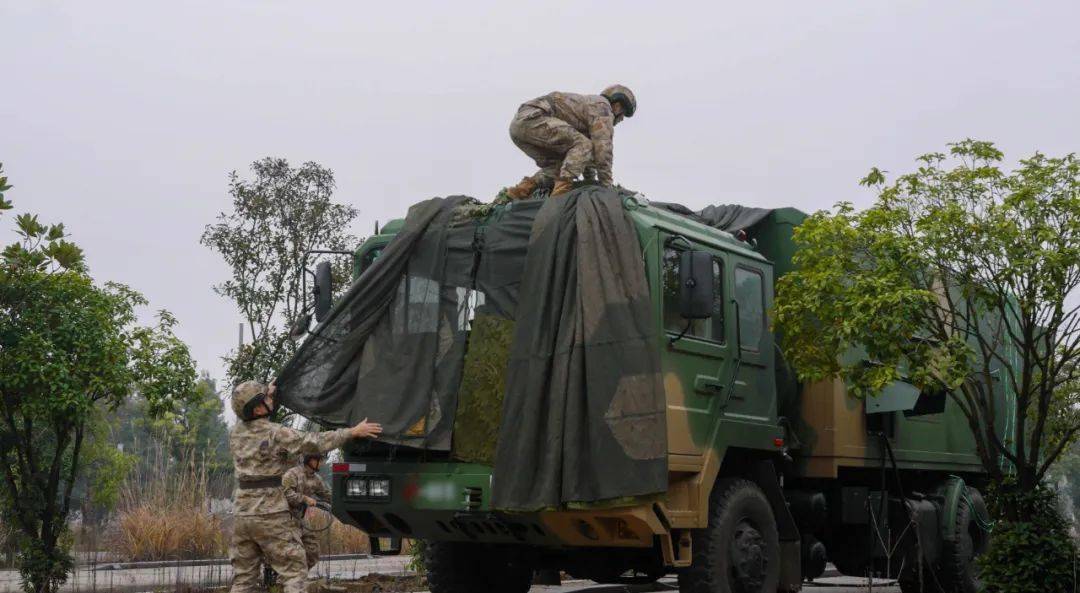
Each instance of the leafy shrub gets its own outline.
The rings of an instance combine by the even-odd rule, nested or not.
[[[425,576],[427,567],[426,560],[426,540],[418,539],[408,541],[410,559],[406,566],[407,570],[414,572],[418,575]]]
[[[991,514],[998,518],[992,533],[990,548],[979,560],[986,593],[1068,593],[1074,591],[1073,566],[1076,550],[1057,507],[1056,494],[1048,488],[1041,486],[1031,493],[1018,493],[1009,485],[989,492]]]

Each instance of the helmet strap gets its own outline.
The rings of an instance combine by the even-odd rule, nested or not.
[[[250,421],[262,418],[268,417],[273,414],[273,410],[270,406],[266,404],[264,395],[261,394],[254,397],[246,403],[243,409],[244,414],[243,415],[245,421]],[[256,412],[260,406],[261,406],[267,410],[267,414],[257,415]]]

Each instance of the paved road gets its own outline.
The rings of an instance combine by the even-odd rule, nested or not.
[[[657,585],[634,587],[606,585],[599,585],[584,581],[565,582],[562,587],[548,586],[533,586],[529,593],[642,593],[654,591],[677,591],[676,581],[672,576],[661,580]],[[803,593],[867,593],[871,589],[865,585],[865,580],[839,576],[820,579],[803,587]],[[887,581],[876,581],[871,592],[876,593],[900,593],[899,587],[889,585]]]
[[[175,564],[150,567],[116,569],[84,567],[77,571],[61,589],[66,593],[99,592],[134,593],[176,589],[181,583],[204,588],[228,585],[232,575],[231,567],[227,564],[192,566]],[[402,574],[409,559],[406,555],[397,557],[363,558],[322,561],[315,569],[317,576],[335,579],[354,579],[371,573]],[[676,591],[675,578],[665,578],[659,584],[648,587],[634,587],[599,585],[586,581],[569,581],[560,586],[533,586],[531,593],[644,593],[648,591]],[[821,579],[804,587],[805,593],[863,593],[869,590],[864,580],[847,577],[831,577]],[[0,593],[21,593],[17,571],[0,571]],[[878,593],[899,593],[899,588],[879,582],[871,589]]]
[[[157,565],[152,568],[127,568],[117,570],[106,568],[110,565],[98,567],[82,567],[71,576],[61,590],[66,593],[97,592],[109,592],[124,593],[157,591],[165,589],[175,589],[177,585],[186,584],[199,587],[212,587],[229,585],[232,575],[232,567],[227,564],[218,564],[195,566],[178,564]],[[322,561],[315,567],[315,575],[336,579],[354,579],[370,573],[402,574],[409,556],[388,557]],[[21,593],[18,571],[0,571],[0,593]]]

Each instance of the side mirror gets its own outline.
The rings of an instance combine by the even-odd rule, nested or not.
[[[715,290],[713,270],[713,256],[709,252],[701,251],[683,251],[680,255],[680,265],[679,272],[680,294],[679,303],[681,316],[689,320],[710,318],[713,313],[715,294]]]
[[[316,266],[314,285],[313,289],[315,317],[318,322],[324,321],[332,305],[333,285],[331,266],[329,262],[323,261]]]

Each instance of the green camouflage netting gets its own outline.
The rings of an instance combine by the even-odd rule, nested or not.
[[[453,457],[461,461],[494,465],[495,451],[501,419],[508,364],[514,328],[514,322],[504,318],[488,315],[477,315],[472,324],[458,399],[458,407],[455,419],[453,442]]]
[[[585,185],[555,199],[529,199],[498,206],[484,205],[464,196],[428,200],[411,207],[402,230],[306,340],[277,378],[282,404],[327,426],[349,426],[366,417],[384,424],[379,446],[402,446],[456,454],[458,458],[493,464],[492,508],[510,510],[528,510],[627,500],[667,490],[665,403],[659,364],[659,344],[638,236],[623,206],[624,192]]]

